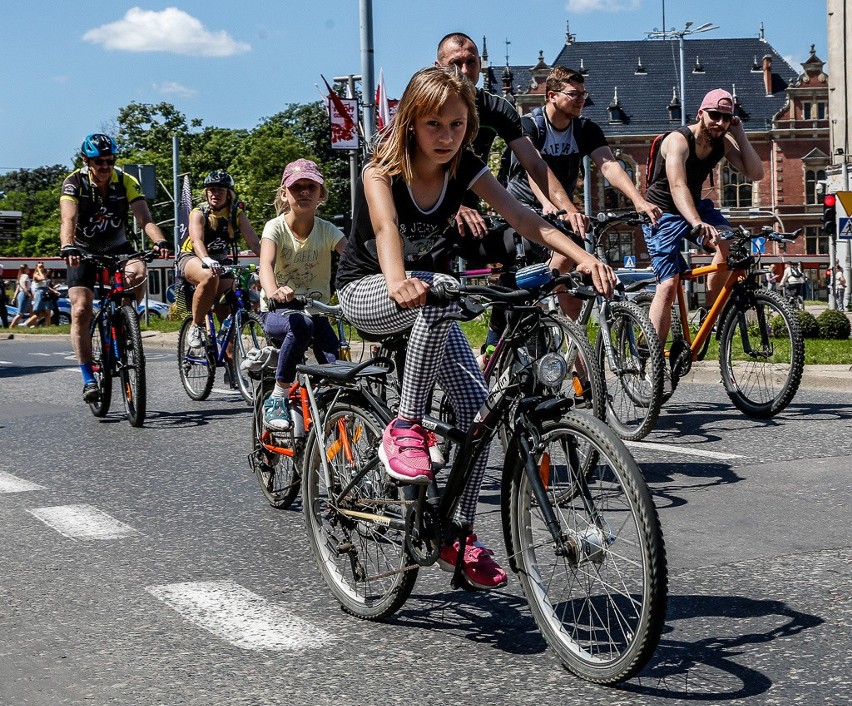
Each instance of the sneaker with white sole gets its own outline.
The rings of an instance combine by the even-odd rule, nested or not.
[[[190,348],[201,348],[204,346],[201,329],[202,328],[194,324],[190,326],[187,338],[187,343]]]
[[[418,424],[405,422],[397,418],[390,422],[384,431],[378,453],[388,475],[398,481],[415,484],[427,484],[433,480],[432,464],[428,448],[428,442],[426,430]]]
[[[288,431],[292,426],[292,421],[289,410],[288,399],[284,397],[279,398],[270,396],[265,402],[263,408],[264,415],[263,418],[264,427],[272,431]]]

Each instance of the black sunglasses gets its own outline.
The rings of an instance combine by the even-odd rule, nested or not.
[[[706,112],[710,119],[716,122],[720,121],[725,122],[730,122],[732,119],[732,115],[727,113],[722,112],[713,110],[707,110]]]
[[[111,166],[115,164],[115,158],[95,158],[91,160],[94,164],[98,166],[109,165]]]

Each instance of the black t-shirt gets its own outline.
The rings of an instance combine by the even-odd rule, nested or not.
[[[523,134],[529,137],[570,198],[574,196],[582,159],[599,148],[607,146],[607,141],[600,127],[589,119],[580,117],[573,119],[564,130],[557,130],[547,118],[546,112],[542,111],[544,134],[539,130],[540,117],[538,121],[529,114],[522,118]],[[532,207],[541,207],[529,185],[529,178],[522,166],[513,155],[507,190],[521,202]]]
[[[447,242],[459,238],[454,219],[465,193],[487,169],[484,163],[470,151],[464,150],[455,177],[445,176],[445,185],[441,197],[427,212],[419,208],[412,198],[407,184],[400,175],[393,177],[391,183],[399,230],[403,240],[404,266],[407,271],[436,271],[436,253],[443,250]],[[376,236],[373,230],[369,210],[364,191],[363,179],[359,179],[356,189],[353,223],[345,251],[340,261],[337,274],[336,285],[338,289],[355,280],[381,272],[376,249]]]
[[[704,160],[699,159],[696,153],[696,142],[695,137],[689,127],[684,126],[676,130],[685,136],[688,143],[689,151],[685,166],[687,185],[695,206],[701,199],[702,187],[707,178],[724,155],[725,149],[723,142],[715,145],[710,155]],[[658,206],[663,212],[681,215],[674,202],[667,176],[664,159],[661,153],[655,164],[654,169],[646,194],[646,198],[649,202]]]

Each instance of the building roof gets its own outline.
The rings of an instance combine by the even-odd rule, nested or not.
[[[586,89],[591,93],[582,114],[602,126],[608,135],[647,135],[668,131],[680,124],[679,118],[670,121],[668,108],[673,96],[673,87],[679,89],[679,42],[674,40],[574,42],[563,46],[553,64],[585,71]],[[785,88],[800,76],[769,43],[758,38],[748,39],[686,39],[684,43],[686,122],[693,122],[703,96],[710,90],[721,87],[734,93],[747,130],[768,130],[774,115],[786,104]],[[528,92],[532,81],[532,66],[512,66],[514,91],[517,97]],[[608,108],[613,100],[616,91],[626,122],[611,124]],[[772,95],[766,96],[763,72],[763,58],[766,54],[771,57]],[[494,78],[493,92],[501,93],[501,67],[491,67]],[[692,71],[698,62],[703,72]],[[637,72],[641,60],[642,71]]]

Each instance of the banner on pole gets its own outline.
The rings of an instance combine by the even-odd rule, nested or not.
[[[192,199],[189,179],[188,175],[184,175],[179,205],[178,224],[178,240],[177,247],[179,252],[189,235],[188,225],[189,227],[189,215],[192,209]]]
[[[334,99],[328,99],[328,106],[330,121],[330,132],[331,148],[341,150],[359,150],[359,139],[357,127],[358,103],[357,98],[341,98],[335,95]]]

